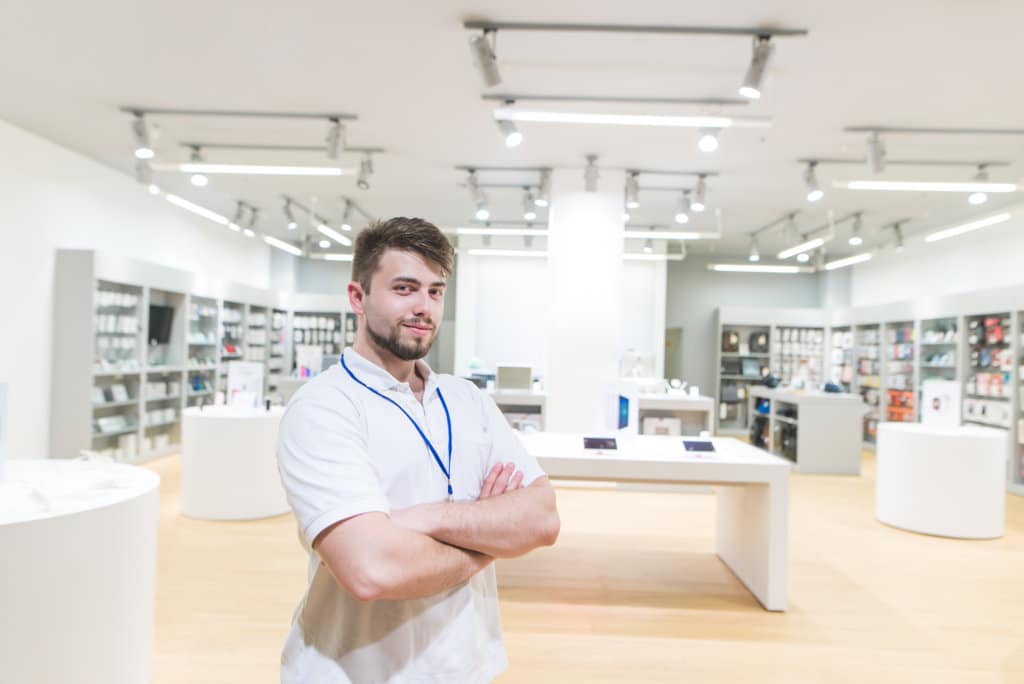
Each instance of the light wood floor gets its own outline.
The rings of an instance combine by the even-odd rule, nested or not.
[[[500,684],[548,682],[628,683],[639,682],[784,682],[957,683],[1024,682],[1024,498],[1008,497],[1006,537],[992,541],[961,541],[913,534],[883,526],[873,516],[874,459],[866,452],[863,477],[793,475],[791,490],[789,612],[767,613],[713,554],[713,496],[563,488],[558,493],[563,530],[557,546],[498,566],[505,639],[512,667]],[[279,651],[294,608],[305,587],[305,560],[291,515],[253,522],[218,523],[189,520],[179,514],[179,458],[170,456],[148,465],[162,476],[154,684],[277,683]]]

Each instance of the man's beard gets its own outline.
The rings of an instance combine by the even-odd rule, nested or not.
[[[394,326],[387,337],[376,332],[367,319],[366,324],[369,337],[377,346],[389,352],[403,361],[414,361],[424,358],[429,352],[437,333],[428,339],[417,339],[411,343],[403,343],[400,338],[401,324]],[[401,322],[418,325],[433,325],[428,319],[414,319]]]

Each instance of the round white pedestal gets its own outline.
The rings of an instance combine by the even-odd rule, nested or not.
[[[1004,534],[1008,437],[1007,431],[977,426],[935,427],[918,424],[885,422],[879,424],[877,440],[876,517],[883,523],[912,531],[941,536],[979,539],[1000,537]]]
[[[183,416],[181,487],[181,507],[184,515],[194,518],[217,520],[239,520],[269,517],[285,513],[289,508],[278,472],[275,453],[280,419],[284,411],[283,407],[272,407],[270,411],[224,406],[185,409]]]
[[[59,460],[8,460],[6,482],[0,482],[0,554],[3,578],[0,582],[0,679],[6,682],[74,682],[82,684],[136,684],[150,680],[152,666],[159,489],[159,477],[148,470],[125,465]]]

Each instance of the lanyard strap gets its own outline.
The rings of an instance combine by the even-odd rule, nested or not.
[[[398,402],[369,386],[358,378],[347,365],[343,355],[340,359],[342,367],[354,381],[372,393],[394,405],[406,416],[428,448],[434,460],[444,475],[447,481],[447,490],[450,498],[453,494],[450,471],[452,455],[452,430],[450,413],[439,387],[435,390],[441,402],[445,414],[448,436],[448,467],[446,468],[434,446],[415,420]]]

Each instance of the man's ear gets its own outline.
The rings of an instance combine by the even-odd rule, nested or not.
[[[361,284],[359,282],[353,281],[348,284],[347,292],[351,308],[356,315],[364,315],[364,307],[363,305],[365,296],[366,296]]]

